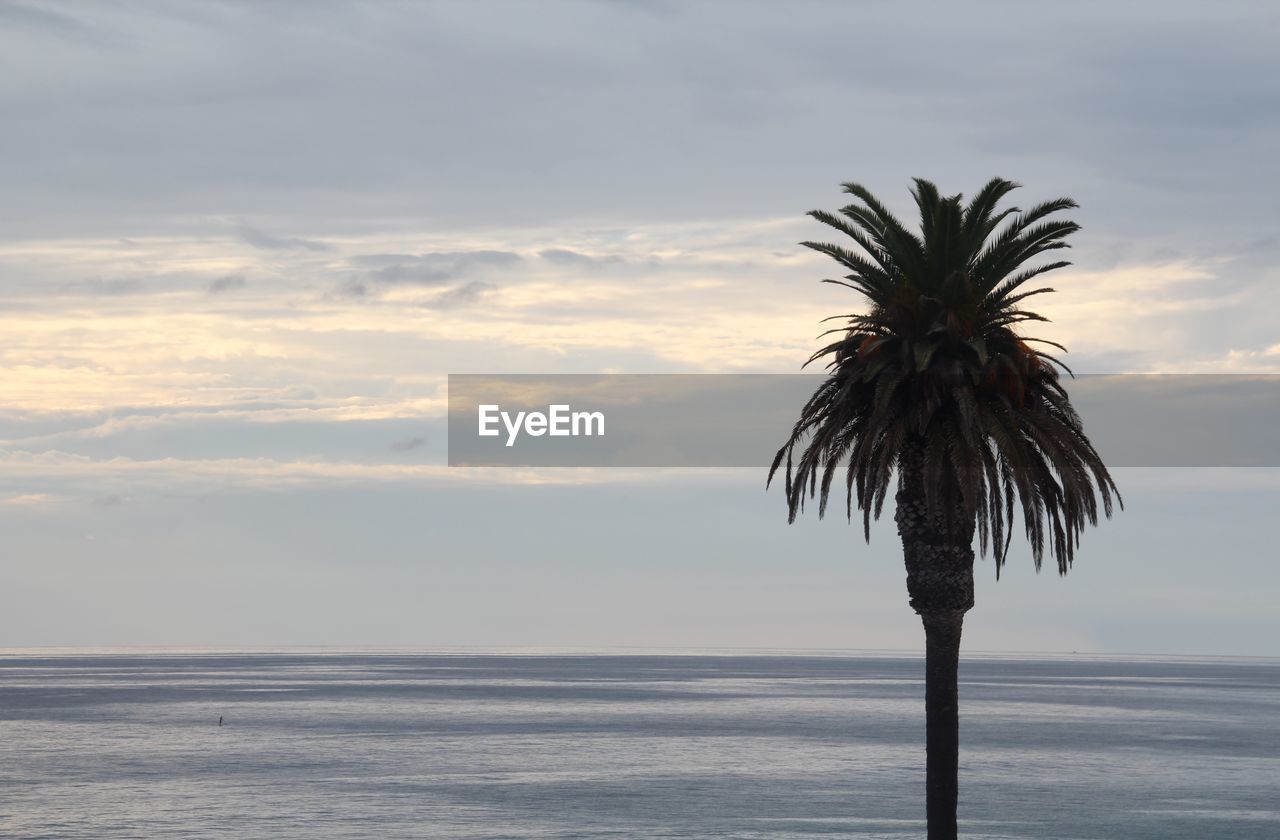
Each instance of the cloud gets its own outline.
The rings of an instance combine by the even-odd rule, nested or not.
[[[5,497],[0,497],[0,505],[24,507],[29,507],[42,506],[59,501],[58,497],[54,495],[46,493],[27,493],[23,494],[18,494]]]
[[[389,447],[392,452],[406,452],[421,448],[426,445],[426,438],[419,436],[404,440],[393,442]]]
[[[1006,3],[977,10],[939,5],[923,16],[906,4],[816,2],[797,15],[770,4],[547,3],[506,5],[501,28],[480,4],[307,4],[304,26],[292,4],[0,3],[1,109],[11,115],[0,142],[7,168],[0,221],[0,507],[9,522],[31,524],[25,545],[6,530],[5,556],[50,580],[47,599],[16,590],[9,627],[65,626],[82,641],[101,637],[75,618],[77,598],[96,604],[101,573],[129,588],[183,563],[185,545],[255,566],[248,576],[218,575],[234,593],[277,573],[281,547],[297,552],[299,569],[323,568],[349,606],[354,573],[303,543],[317,508],[297,504],[299,528],[284,528],[255,497],[245,521],[213,516],[215,496],[316,487],[342,511],[354,500],[404,516],[372,492],[442,485],[451,506],[422,508],[457,525],[457,551],[441,549],[439,529],[381,530],[364,517],[317,517],[348,526],[358,541],[427,533],[442,563],[465,561],[475,522],[452,514],[547,503],[545,493],[497,495],[499,483],[701,481],[705,473],[460,471],[432,463],[445,372],[792,372],[815,348],[820,319],[861,306],[842,290],[816,284],[834,268],[793,244],[816,235],[803,211],[841,206],[840,180],[863,180],[903,216],[912,214],[907,178],[919,174],[969,194],[995,173],[1026,183],[1026,202],[1067,193],[1082,202],[1076,269],[1052,278],[1063,294],[1042,299],[1078,370],[1280,369],[1275,322],[1280,307],[1271,170],[1280,130],[1271,108],[1280,71],[1273,12],[1264,5],[1145,1],[1087,6]],[[1165,555],[1202,555],[1203,520],[1179,514],[1136,532],[1147,543],[1171,521],[1195,523]],[[570,565],[548,555],[535,571],[554,586],[601,568],[589,551]],[[1254,488],[1235,472],[1216,481],[1261,510],[1279,477]],[[619,518],[596,517],[605,545],[636,519],[634,506],[611,504]],[[162,606],[189,600],[147,593],[135,618],[153,633]],[[706,516],[698,494],[690,494],[688,545],[707,543]],[[473,597],[453,599],[483,620],[490,588],[478,575]],[[590,587],[555,605],[599,604],[606,568]],[[89,527],[116,555],[67,547]],[[1144,555],[1128,547],[1094,569],[1102,575]],[[482,498],[457,500],[457,482],[485,484]],[[275,627],[292,621],[272,596],[264,612]],[[240,533],[262,557],[225,548]],[[1187,492],[1203,493],[1204,473],[1186,474]],[[849,31],[878,33],[850,50]],[[1266,558],[1266,551],[1241,550],[1223,557]],[[444,566],[402,563],[439,577]]]
[[[396,284],[405,283],[425,285],[437,285],[446,283],[453,279],[454,274],[448,269],[419,264],[397,264],[378,269],[365,275],[370,282],[384,284]]]
[[[363,298],[368,294],[369,290],[368,284],[354,277],[349,277],[339,283],[334,293],[338,297],[354,298],[358,299]]]
[[[332,246],[322,242],[295,237],[283,238],[271,235],[265,232],[241,223],[232,229],[241,240],[255,248],[267,250],[301,250],[315,252],[324,252],[333,250]]]
[[[608,264],[616,264],[624,262],[623,258],[617,255],[611,255],[601,258],[563,248],[554,248],[544,250],[539,253],[540,258],[556,265],[568,267],[590,267]]]
[[[217,294],[232,290],[244,288],[246,285],[246,281],[243,275],[225,275],[214,280],[209,286],[208,290],[210,294]]]
[[[396,285],[401,284],[433,286],[445,284],[479,271],[516,266],[523,260],[520,254],[509,251],[491,250],[425,253],[417,256],[401,255],[390,257],[394,261],[387,262],[389,255],[372,255],[368,257],[356,257],[349,261],[354,264],[371,263],[378,267],[362,275],[363,279],[372,284]]]
[[[481,281],[472,280],[463,285],[440,294],[433,298],[423,301],[421,305],[428,308],[443,309],[451,309],[467,306],[477,302],[497,288],[494,284]]]
[[[971,189],[995,172],[1076,196],[1088,207],[1087,229],[1189,242],[1235,230],[1247,240],[1266,236],[1270,191],[1254,170],[1280,129],[1267,116],[1278,68],[1266,6],[1142,2],[1073,13],[1028,4],[975,15],[940,6],[923,23],[895,4],[815,4],[811,15],[783,15],[767,3],[733,8],[732,38],[712,37],[725,20],[727,1],[675,6],[655,15],[633,3],[606,4],[586,15],[576,2],[550,2],[512,10],[502,37],[483,37],[485,12],[462,3],[430,14],[404,7],[324,5],[306,28],[287,25],[288,12],[273,4],[193,14],[153,5],[104,4],[75,6],[74,17],[31,3],[3,6],[7,16],[35,24],[4,29],[0,45],[25,80],[0,92],[9,109],[47,104],[42,121],[16,121],[3,140],[7,158],[33,162],[6,181],[5,237],[85,232],[131,236],[200,225],[212,206],[229,218],[334,236],[412,223],[455,232],[521,226],[611,225],[800,213],[840,179],[864,178],[877,190],[896,188],[914,173],[944,179],[943,189]],[[312,237],[275,235],[243,222],[241,239],[262,251],[307,251],[324,245]],[[127,40],[138,61],[103,63],[101,43],[65,36],[68,27]],[[851,55],[841,35],[854,27],[882,35]],[[962,42],[987,59],[955,64],[946,46]],[[953,142],[941,148],[925,139],[939,119],[950,125]],[[364,32],[343,42],[336,61],[332,32]],[[192,101],[208,119],[181,119]],[[1053,101],[1035,99],[1048,86],[1059,92]],[[210,73],[212,55],[225,72]]]
[[[136,295],[146,291],[146,285],[137,277],[91,277],[78,281],[74,281],[63,286],[64,291],[76,294],[85,294],[107,296]]]
[[[17,25],[26,25],[37,29],[46,28],[57,31],[61,34],[83,35],[89,30],[74,17],[49,8],[18,2],[0,4],[0,18]]]
[[[68,496],[84,496],[99,499],[117,495],[127,502],[134,494],[163,495],[173,491],[207,493],[214,490],[239,492],[257,489],[284,489],[301,486],[340,486],[346,484],[426,483],[444,485],[455,483],[491,485],[575,485],[708,482],[715,483],[739,479],[743,471],[711,469],[544,468],[477,468],[427,464],[336,462],[245,457],[209,459],[173,458],[138,459],[122,457],[96,459],[58,451],[35,453],[14,452],[0,449],[0,493],[7,484],[43,485],[41,492],[19,491],[0,498],[0,505],[39,506],[65,501]]]
[[[359,272],[340,279],[331,295],[338,298],[361,299],[384,298],[390,290],[398,290],[393,301],[431,308],[452,308],[473,302],[498,285],[489,280],[468,278],[478,274],[489,278],[500,270],[508,278],[525,263],[520,253],[508,250],[478,249],[463,251],[445,251],[416,254],[357,254],[346,259],[344,264]],[[439,293],[424,299],[405,292],[415,288],[444,288]]]

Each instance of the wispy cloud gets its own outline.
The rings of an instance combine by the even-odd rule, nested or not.
[[[274,251],[285,250],[300,250],[316,252],[324,252],[332,250],[332,246],[316,240],[312,240],[295,237],[280,237],[269,234],[259,229],[240,223],[233,228],[237,236],[244,242],[255,248]]]
[[[558,266],[571,267],[599,267],[619,264],[624,262],[624,258],[617,254],[611,254],[604,256],[597,256],[584,253],[565,248],[553,248],[541,251],[538,256],[542,259]]]
[[[59,501],[59,497],[48,493],[27,493],[7,496],[0,496],[0,505],[26,507],[42,506],[51,504]]]

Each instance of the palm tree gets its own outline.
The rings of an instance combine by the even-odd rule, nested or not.
[[[961,195],[942,197],[933,183],[916,178],[912,192],[920,212],[920,234],[910,231],[865,187],[849,182],[842,186],[858,200],[834,214],[815,210],[808,215],[850,238],[858,250],[821,242],[801,243],[832,258],[851,273],[834,283],[852,288],[867,300],[864,313],[835,317],[845,323],[823,335],[836,335],[805,364],[825,358],[828,375],[808,402],[769,470],[770,483],[785,461],[785,489],[791,522],[814,497],[822,517],[835,476],[843,472],[848,517],[857,505],[868,541],[872,517],[879,517],[896,473],[895,519],[903,547],[911,607],[920,615],[926,635],[927,813],[929,840],[956,838],[958,735],[957,677],[963,616],[974,605],[974,535],[984,556],[990,545],[998,576],[1008,554],[1017,502],[1037,572],[1047,548],[1062,575],[1069,569],[1085,523],[1096,524],[1099,506],[1109,518],[1120,494],[1085,433],[1057,373],[1067,366],[1031,344],[1062,345],[1019,335],[1020,324],[1048,320],[1021,307],[1027,298],[1053,289],[1026,287],[1031,280],[1070,263],[1059,261],[1027,267],[1038,254],[1068,247],[1065,238],[1080,228],[1075,222],[1048,218],[1078,205],[1067,197],[1044,202],[1025,211],[997,206],[1018,185],[996,177],[965,205]]]

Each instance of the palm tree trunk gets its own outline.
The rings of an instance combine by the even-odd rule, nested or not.
[[[926,771],[926,808],[929,840],[956,840],[957,831],[959,724],[958,711],[958,664],[961,633],[964,613],[960,611],[941,611],[922,615],[926,636],[926,742],[927,746]]]
[[[974,516],[965,513],[948,487],[936,488],[927,495],[923,467],[924,446],[920,444],[906,448],[900,461],[896,519],[903,546],[911,607],[921,616],[926,636],[926,678],[925,695],[927,734],[926,805],[929,840],[955,840],[957,836],[958,770],[958,659],[964,615],[974,604],[973,560]]]

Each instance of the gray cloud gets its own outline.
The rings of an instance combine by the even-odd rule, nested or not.
[[[353,298],[364,298],[368,293],[369,289],[366,283],[356,278],[352,277],[344,280],[340,282],[334,292],[334,296],[338,297]]]
[[[363,276],[372,283],[389,284],[442,285],[479,270],[512,266],[521,262],[521,256],[513,252],[494,250],[476,250],[453,252],[435,252],[413,256],[373,255],[371,262],[380,266]],[[355,262],[362,262],[358,257]]]
[[[539,253],[539,257],[558,266],[571,267],[591,267],[609,264],[619,264],[624,262],[623,258],[617,255],[612,255],[605,257],[595,257],[568,249],[561,248],[545,249]]]
[[[426,445],[426,438],[419,436],[394,442],[389,447],[392,452],[406,452],[421,448]]]
[[[427,308],[446,309],[463,307],[477,302],[489,293],[497,288],[494,284],[482,281],[474,280],[449,290],[422,304]]]
[[[283,395],[290,400],[309,401],[316,400],[319,396],[319,392],[312,386],[301,384],[286,386],[283,390]]]
[[[227,275],[215,279],[210,285],[208,290],[212,295],[246,287],[246,279],[241,275]]]
[[[27,460],[42,457],[74,458],[81,466],[100,463],[102,459],[122,459],[153,463],[167,459],[206,461],[222,459],[257,459],[356,464],[399,464],[396,455],[426,446],[429,440],[443,437],[444,418],[425,417],[357,418],[336,422],[318,412],[299,410],[282,417],[268,405],[234,410],[120,410],[107,415],[81,415],[72,428],[0,440],[0,462],[16,454]],[[96,493],[93,498],[98,506],[112,506],[128,501],[131,494],[148,492],[152,489],[142,485]],[[385,452],[370,451],[370,440],[392,440]],[[20,479],[0,476],[0,485]]]
[[[119,296],[140,294],[149,290],[141,279],[133,277],[92,277],[65,284],[62,290],[75,294],[87,294],[107,296]]]
[[[446,289],[428,299],[417,302],[420,306],[439,309],[454,308],[474,302],[487,293],[497,288],[496,284],[472,279],[461,285]],[[376,299],[381,294],[377,284],[356,278],[347,278],[339,283],[332,293],[330,297],[353,299]]]
[[[356,255],[347,260],[348,264],[357,269],[369,268],[340,281],[334,293],[338,297],[357,298],[373,297],[382,288],[394,286],[451,287],[423,305],[442,308],[466,304],[498,286],[489,280],[465,279],[477,274],[494,275],[500,270],[516,267],[524,261],[516,252],[496,250],[474,250],[449,252],[431,252],[417,255],[391,254]]]
[[[374,283],[393,284],[399,284],[436,285],[446,283],[452,279],[454,275],[451,271],[441,268],[434,268],[427,265],[397,264],[378,269],[365,276]]]
[[[283,238],[271,235],[258,229],[242,224],[234,227],[234,232],[242,241],[256,248],[267,250],[302,250],[316,252],[330,251],[333,247],[325,243],[296,237]]]
[[[917,173],[969,190],[997,171],[1049,193],[1071,193],[1083,202],[1086,228],[1124,238],[1137,232],[1208,250],[1223,234],[1265,234],[1280,126],[1266,117],[1278,91],[1274,12],[1264,4],[1148,2],[1062,7],[992,3],[977,11],[934,5],[926,16],[893,4],[802,3],[800,13],[782,14],[770,4],[600,5],[589,12],[576,2],[504,5],[502,28],[487,25],[488,10],[468,4],[307,6],[308,27],[292,25],[297,6],[42,5],[40,14],[130,42],[131,62],[102,61],[101,46],[65,36],[65,26],[14,27],[0,34],[0,49],[23,69],[24,84],[0,87],[0,108],[38,117],[14,121],[0,143],[6,165],[5,236],[82,229],[139,234],[210,215],[265,219],[294,231],[339,231],[413,218],[439,229],[554,224],[589,218],[596,224],[800,214],[843,179],[859,178],[888,193]],[[257,248],[309,250],[319,242],[246,228],[240,235]],[[848,31],[876,33],[850,49]],[[362,32],[335,45],[328,32]],[[957,61],[951,45],[960,43],[973,59]],[[184,118],[197,105],[203,120]]]

